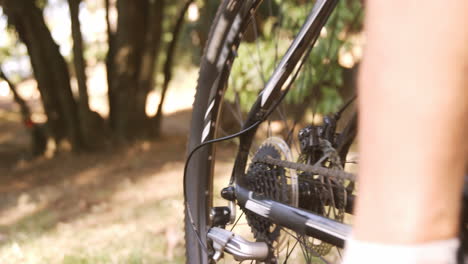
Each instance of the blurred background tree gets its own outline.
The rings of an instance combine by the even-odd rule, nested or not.
[[[155,80],[161,47],[171,42],[174,24],[171,16],[184,6],[186,1],[174,1],[154,0],[135,1],[127,0],[106,0],[101,3],[86,2],[79,0],[58,1],[12,0],[1,0],[0,5],[7,20],[12,39],[17,36],[17,40],[10,43],[11,47],[21,43],[25,45],[31,64],[32,72],[36,81],[47,123],[47,133],[59,146],[61,142],[69,142],[74,151],[98,149],[104,138],[112,138],[117,141],[124,142],[143,137],[148,137],[159,134],[158,128],[146,113],[145,108],[148,94],[155,88]],[[107,121],[90,108],[86,72],[88,64],[85,58],[95,61],[105,60],[107,70],[109,116]],[[80,12],[89,12],[89,9],[98,9],[105,12],[106,37],[106,55],[102,56],[102,52],[95,52],[102,43],[86,43],[83,38],[80,22]],[[62,52],[63,44],[59,46],[46,20],[45,8],[53,5],[61,7],[62,11],[68,11],[71,27],[72,53],[65,57]],[[77,93],[72,90],[71,77],[76,77]],[[184,14],[178,28],[183,26]],[[172,49],[175,53],[175,43]],[[7,58],[6,53],[2,58]]]
[[[157,137],[160,133],[164,99],[170,82],[173,76],[172,71],[176,65],[198,65],[201,52],[207,40],[210,26],[220,0],[144,0],[140,1],[120,0],[87,1],[81,0],[0,0],[0,5],[8,30],[11,42],[3,47],[9,49],[24,47],[21,60],[29,60],[32,75],[37,83],[43,110],[46,117],[43,132],[59,146],[68,145],[75,151],[90,151],[99,149],[107,142],[130,142],[136,139]],[[356,62],[346,66],[340,61],[342,52],[349,55],[355,44],[348,36],[361,30],[362,16],[355,15],[362,6],[359,0],[340,1],[338,12],[334,13],[308,61],[313,65],[328,65],[324,67],[312,67],[308,75],[300,75],[297,87],[287,96],[287,103],[299,109],[309,105],[313,94],[319,94],[315,103],[317,112],[327,113],[336,110],[346,96],[344,87],[348,87],[347,76],[354,76]],[[307,14],[303,5],[311,5],[310,1],[289,0],[285,1],[272,1],[270,7],[260,11],[255,19],[260,27],[260,36],[239,49],[239,67],[233,68],[232,77],[237,94],[227,94],[232,101],[237,96],[241,98],[242,106],[245,112],[278,62],[278,46],[275,35],[277,25],[281,23],[281,34],[286,39],[279,41],[281,48],[286,47],[285,41],[293,38]],[[87,73],[90,67],[102,62],[106,67],[107,97],[107,114],[94,110],[90,101]],[[58,21],[68,34],[65,41],[59,41],[49,21],[51,7],[58,9],[61,14]],[[265,55],[261,73],[250,69],[256,68],[245,54],[260,47]],[[7,63],[3,79],[10,83],[28,78],[28,67],[23,67],[25,72],[11,74]],[[161,94],[155,115],[147,113],[148,95],[155,90]],[[101,14],[99,23],[87,21],[93,12]],[[2,62],[14,57],[3,52]],[[92,23],[96,23],[96,32],[88,32]],[[15,75],[12,82],[7,75]],[[89,37],[98,31],[98,37]]]

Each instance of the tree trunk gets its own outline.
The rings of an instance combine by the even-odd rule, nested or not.
[[[124,141],[130,138],[130,131],[131,120],[134,115],[129,111],[134,108],[137,86],[137,82],[139,74],[146,33],[148,13],[141,10],[148,10],[148,1],[119,0],[117,3],[118,17],[118,27],[114,38],[115,51],[112,68],[112,85],[110,95],[114,98],[110,98],[112,105],[114,132],[119,140]]]
[[[143,132],[140,136],[148,136],[152,132],[148,123],[149,120],[146,114],[146,102],[148,93],[153,89],[155,76],[156,63],[161,44],[162,29],[163,13],[165,2],[164,0],[160,0],[152,3],[149,13],[149,23],[141,64],[141,68],[138,83],[135,107],[134,111],[132,111],[135,115],[133,120],[134,122],[134,127]]]
[[[115,96],[113,92],[113,80],[112,76],[113,72],[113,63],[115,54],[114,49],[115,51],[115,31],[114,33],[111,27],[110,16],[110,11],[111,7],[110,0],[105,0],[105,7],[107,32],[108,50],[105,61],[106,65],[106,69],[108,90],[109,117],[108,117],[110,125],[113,129],[116,126],[114,109],[116,108],[115,103]]]
[[[114,48],[114,52],[112,60],[111,76],[112,80],[109,93],[109,100],[111,103],[112,127],[118,139],[123,140],[132,139],[137,136],[141,136],[143,131],[147,129],[148,119],[145,112],[146,97],[153,85],[153,78],[156,58],[162,30],[161,29],[163,1],[146,1],[120,0],[117,3],[118,17],[118,25],[113,42]]]
[[[79,14],[79,5],[82,0],[68,0],[70,11],[72,36],[73,40],[73,59],[79,94],[79,100],[78,102],[79,114],[81,122],[81,126],[84,144],[88,147],[95,145],[93,141],[93,136],[97,131],[93,128],[91,120],[87,87],[86,64],[83,56],[84,52],[82,35],[80,27]]]
[[[69,74],[66,63],[59,51],[59,48],[53,39],[49,30],[46,25],[41,11],[35,4],[34,0],[26,0],[22,1],[12,0],[0,0],[1,4],[10,24],[15,27],[21,40],[26,44],[35,76],[37,81],[42,100],[48,119],[48,125],[55,140],[59,143],[64,137],[69,140],[74,150],[78,150],[82,148],[82,139],[79,118],[75,101],[71,91]]]

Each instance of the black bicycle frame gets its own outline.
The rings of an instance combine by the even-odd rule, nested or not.
[[[279,225],[284,226],[300,234],[312,236],[342,248],[350,232],[349,226],[327,218],[282,203],[257,196],[245,188],[244,175],[249,151],[256,129],[253,129],[240,137],[240,143],[233,171],[232,180],[236,185],[236,196],[240,205],[257,214],[268,218]],[[264,120],[271,111],[283,98],[294,78],[290,79],[290,76],[294,76],[295,69],[302,66],[306,56],[317,40],[323,27],[339,0],[317,0],[311,12],[297,36],[282,59],[252,107],[244,125],[244,129],[259,121]]]

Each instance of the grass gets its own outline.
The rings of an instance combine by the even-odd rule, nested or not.
[[[95,264],[142,263],[183,263],[184,255],[181,238],[181,211],[173,209],[181,206],[181,199],[171,198],[166,200],[145,203],[139,206],[122,206],[117,214],[108,212],[91,214],[81,219],[67,223],[56,223],[56,219],[53,211],[45,211],[31,216],[14,225],[10,230],[13,234],[6,243],[0,246],[0,263],[49,264],[84,264],[91,263]],[[168,256],[168,242],[170,234],[177,236],[172,256]]]
[[[27,146],[28,139],[17,114],[7,110],[0,110],[0,264],[108,264],[185,263],[183,224],[182,185],[182,173],[190,115],[197,72],[196,68],[178,69],[167,95],[162,139],[155,141],[138,142],[133,145],[87,155],[74,155],[65,153],[53,159],[42,159],[18,162]],[[97,107],[102,105],[100,97],[96,95]],[[152,106],[157,106],[157,97]]]
[[[73,157],[65,155],[54,160],[45,160],[35,161],[16,169],[8,169],[11,177],[1,183],[11,187],[0,192],[0,264],[57,264],[90,263],[102,264],[147,263],[184,263],[183,222],[183,211],[181,183],[185,135],[166,138],[161,142],[137,144],[111,153],[100,153],[89,156]],[[32,170],[35,177],[28,177]]]

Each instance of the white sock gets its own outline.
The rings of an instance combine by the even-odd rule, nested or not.
[[[420,244],[407,245],[391,244],[385,244],[360,241],[352,239],[348,240],[346,245],[343,264],[417,264],[456,264],[456,254],[459,247],[459,240],[454,238],[455,239],[443,240]]]

